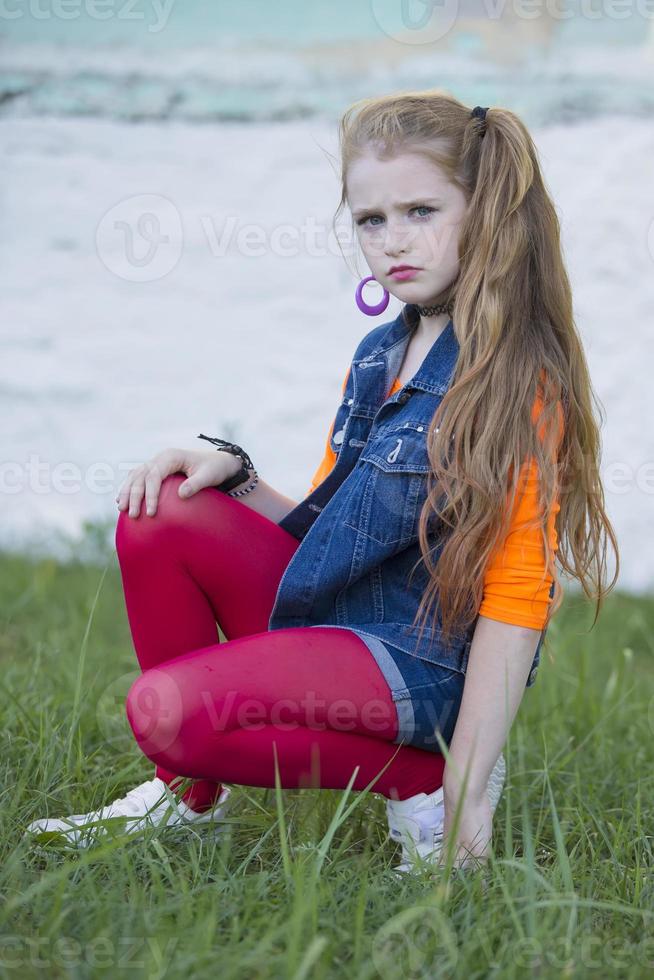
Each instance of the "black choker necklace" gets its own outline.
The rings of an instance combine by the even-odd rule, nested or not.
[[[424,307],[417,305],[417,309],[421,316],[429,317],[437,314],[446,313],[451,317],[453,309],[453,300],[449,300],[447,303]]]

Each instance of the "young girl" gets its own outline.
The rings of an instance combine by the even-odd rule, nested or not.
[[[618,555],[598,473],[600,445],[586,360],[572,314],[570,286],[562,259],[557,214],[543,182],[535,147],[519,117],[504,108],[470,108],[440,90],[360,100],[345,113],[340,126],[342,194],[338,212],[347,204],[371,275],[384,287],[384,301],[371,307],[357,288],[356,303],[365,314],[383,314],[390,292],[404,304],[399,315],[367,331],[351,359],[323,458],[304,501],[293,501],[260,480],[245,450],[215,438],[218,451],[166,450],[132,472],[120,492],[116,543],[130,628],[142,673],[128,693],[126,711],[140,749],[156,764],[155,776],[99,811],[31,823],[29,831],[83,847],[105,835],[116,817],[131,834],[150,826],[219,828],[230,790],[223,782],[272,788],[277,766],[282,787],[367,788],[385,795],[391,837],[402,843],[403,872],[425,858],[436,865],[448,841],[457,866],[488,858],[493,813],[504,781],[503,746],[526,687],[535,683],[544,631],[563,598],[554,559],[598,601],[614,586],[603,583],[608,538]],[[184,777],[194,781],[180,794],[173,793]],[[218,643],[216,620],[228,641]]]

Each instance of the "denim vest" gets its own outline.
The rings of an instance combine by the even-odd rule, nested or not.
[[[465,674],[476,620],[446,646],[440,629],[441,619],[437,603],[419,641],[419,625],[411,626],[428,581],[418,542],[419,517],[427,495],[427,474],[430,470],[426,437],[431,420],[452,379],[459,350],[452,319],[434,343],[414,377],[389,398],[385,398],[399,370],[418,315],[414,304],[406,305],[396,319],[373,328],[358,344],[332,430],[331,443],[337,461],[325,480],[278,523],[301,542],[281,577],[269,623],[269,630],[299,626],[330,625],[358,629],[415,656]],[[541,633],[526,686],[535,683],[545,629]],[[434,548],[434,561],[442,549],[442,542]]]

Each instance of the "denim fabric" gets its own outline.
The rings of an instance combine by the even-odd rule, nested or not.
[[[428,580],[418,543],[418,522],[427,494],[428,455],[427,434],[431,420],[451,382],[459,349],[451,319],[430,349],[414,377],[390,398],[386,397],[399,370],[419,314],[411,303],[392,321],[377,326],[364,336],[354,353],[346,386],[335,418],[331,444],[336,456],[335,466],[323,482],[281,520],[279,525],[301,542],[282,576],[269,622],[269,630],[295,626],[332,625],[353,629],[411,656],[465,676],[476,620],[446,645],[442,635],[440,609],[418,640],[419,627],[412,624]],[[435,559],[443,547],[444,524],[433,519],[428,532]],[[541,632],[526,686],[535,682],[545,630]]]
[[[465,674],[455,669],[446,668],[406,653],[389,644],[382,644],[385,655],[391,658],[402,679],[402,686],[391,691],[398,715],[398,735],[394,741],[437,753],[442,752],[435,734],[436,729],[448,746],[452,738],[462,699],[465,680]],[[379,650],[376,656],[379,663],[383,656]]]

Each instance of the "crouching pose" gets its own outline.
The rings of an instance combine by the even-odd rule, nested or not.
[[[218,830],[229,807],[229,784],[274,787],[276,767],[283,787],[368,788],[385,796],[390,836],[403,846],[399,873],[443,861],[445,842],[456,866],[487,860],[504,774],[502,749],[524,693],[536,680],[545,631],[563,596],[554,559],[599,602],[608,589],[602,579],[608,541],[618,552],[598,473],[599,439],[586,360],[573,318],[570,286],[562,259],[557,214],[543,182],[535,147],[522,121],[506,108],[470,108],[444,92],[432,90],[360,100],[340,120],[341,208],[348,206],[359,245],[371,271],[354,293],[361,313],[380,317],[392,295],[403,303],[399,314],[366,331],[350,359],[320,465],[303,500],[291,500],[260,479],[246,450],[215,436],[203,450],[167,449],[131,472],[119,495],[116,541],[129,623],[141,673],[128,694],[126,710],[138,746],[155,765],[154,777],[95,812],[35,820],[28,830],[39,840],[56,835],[77,848],[103,838],[114,820],[130,834],[163,824],[168,832],[200,827]],[[363,295],[369,277],[384,287],[382,301],[372,306]]]

